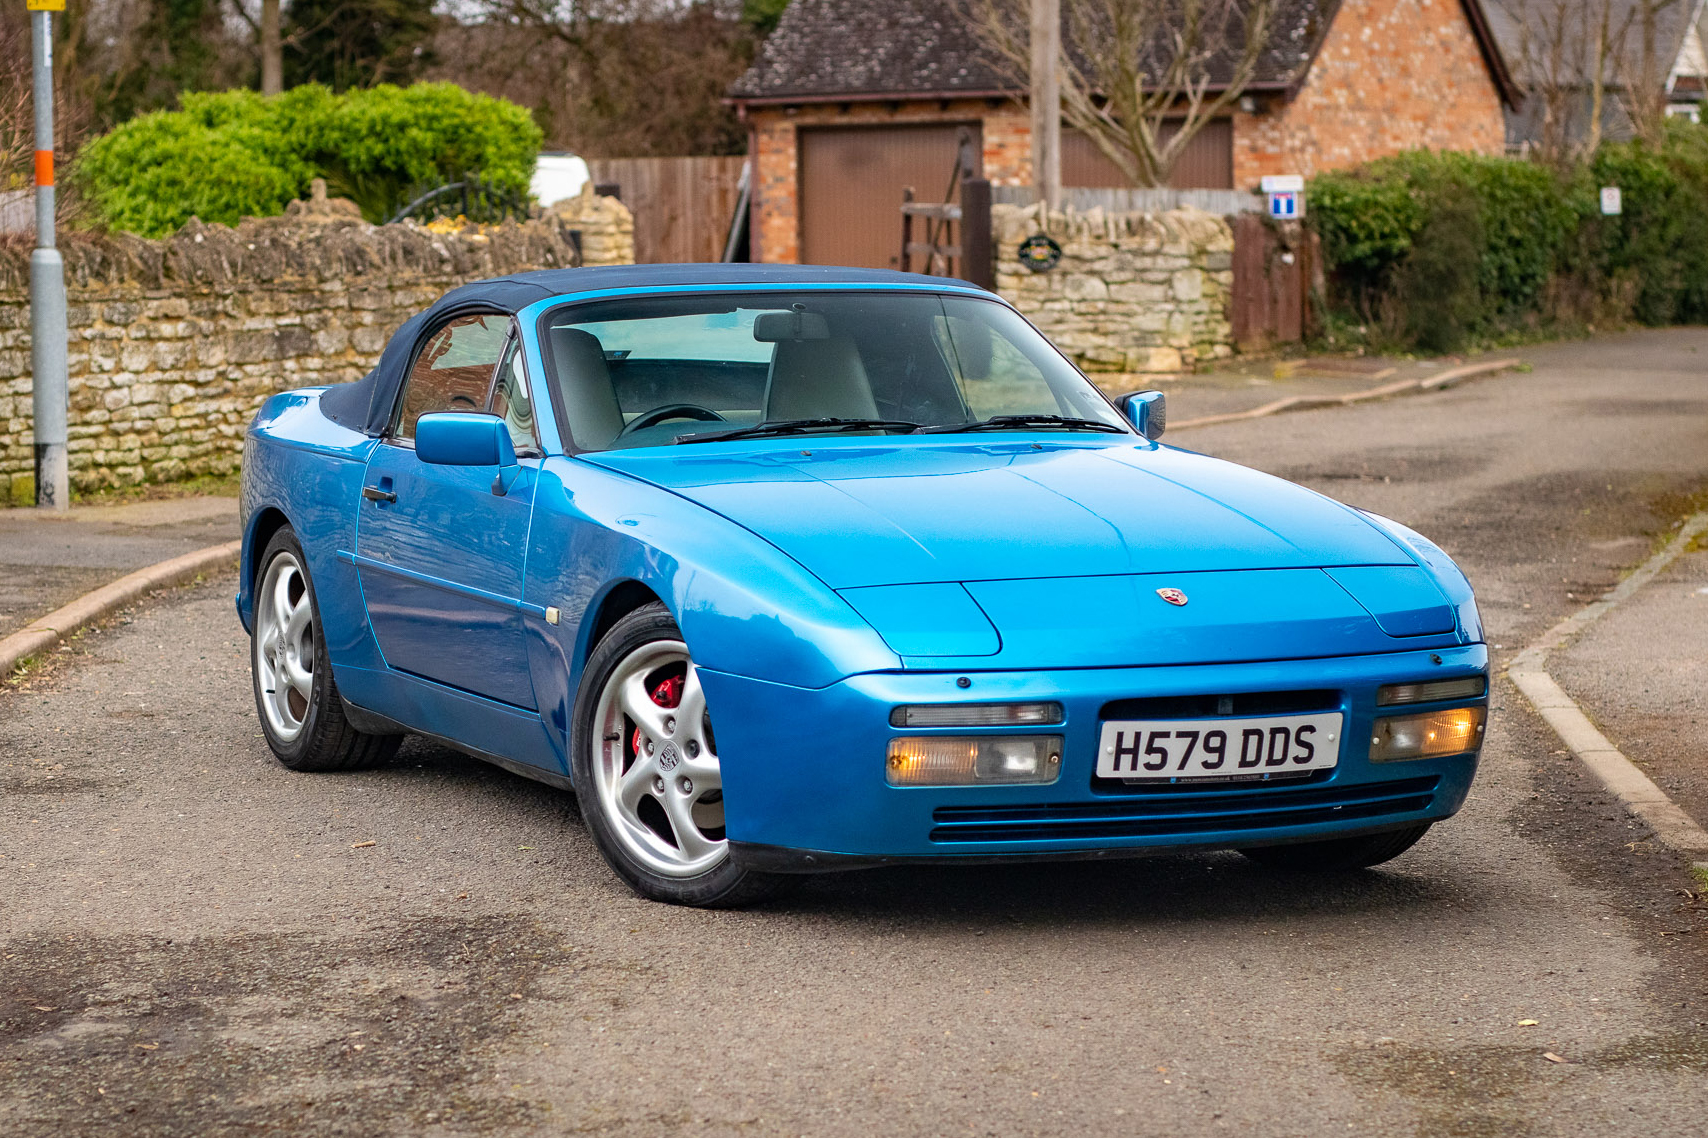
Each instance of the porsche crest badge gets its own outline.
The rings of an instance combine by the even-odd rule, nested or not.
[[[1169,587],[1156,589],[1157,595],[1169,604],[1176,606],[1185,606],[1188,602],[1188,596],[1180,589]]]

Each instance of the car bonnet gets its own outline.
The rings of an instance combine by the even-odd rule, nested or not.
[[[584,454],[581,458],[660,486],[716,512],[766,539],[836,590],[883,585],[1215,571],[1417,564],[1409,554],[1357,512],[1285,480],[1205,456],[1128,440],[1043,435],[1025,440],[965,437],[947,440],[796,437],[753,442],[645,448]]]

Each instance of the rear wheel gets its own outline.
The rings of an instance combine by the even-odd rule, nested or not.
[[[775,877],[744,870],[731,863],[726,837],[721,767],[697,670],[669,610],[655,602],[619,620],[592,653],[578,694],[573,745],[575,783],[589,829],[611,867],[638,893],[659,901],[708,907],[725,907],[751,903],[775,891]]]
[[[279,529],[262,554],[258,586],[255,592],[252,643],[252,672],[255,697],[266,741],[280,763],[293,770],[308,772],[348,770],[382,764],[395,753],[402,736],[366,734],[355,729],[346,719],[320,632],[321,623],[301,546],[289,526]]]
[[[1393,859],[1417,843],[1431,827],[1429,822],[1407,828],[1354,837],[1312,842],[1249,848],[1240,851],[1245,856],[1268,867],[1298,872],[1341,872],[1374,866]]]

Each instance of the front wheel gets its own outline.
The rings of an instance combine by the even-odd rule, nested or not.
[[[1430,828],[1431,822],[1409,827],[1361,836],[1320,841],[1249,848],[1238,851],[1247,857],[1270,868],[1299,872],[1340,872],[1371,867],[1393,859],[1416,844]]]
[[[727,907],[750,903],[772,893],[777,879],[732,865],[727,844],[721,766],[697,670],[669,610],[654,602],[622,618],[599,643],[589,661],[578,693],[572,744],[575,782],[588,828],[609,864],[635,891],[654,900],[706,907]]]
[[[254,594],[252,673],[255,697],[264,735],[277,760],[291,770],[310,772],[347,770],[383,764],[396,752],[401,736],[361,733],[348,722],[333,676],[321,631],[321,622],[303,551],[288,525],[274,535],[260,558],[259,584]]]

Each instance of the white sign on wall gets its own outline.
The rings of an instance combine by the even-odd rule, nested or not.
[[[1600,207],[1602,215],[1613,216],[1622,214],[1622,196],[1620,187],[1613,186],[1600,188]]]
[[[1304,215],[1304,178],[1300,175],[1268,175],[1261,178],[1261,189],[1267,195],[1270,217],[1280,220],[1292,220]]]

